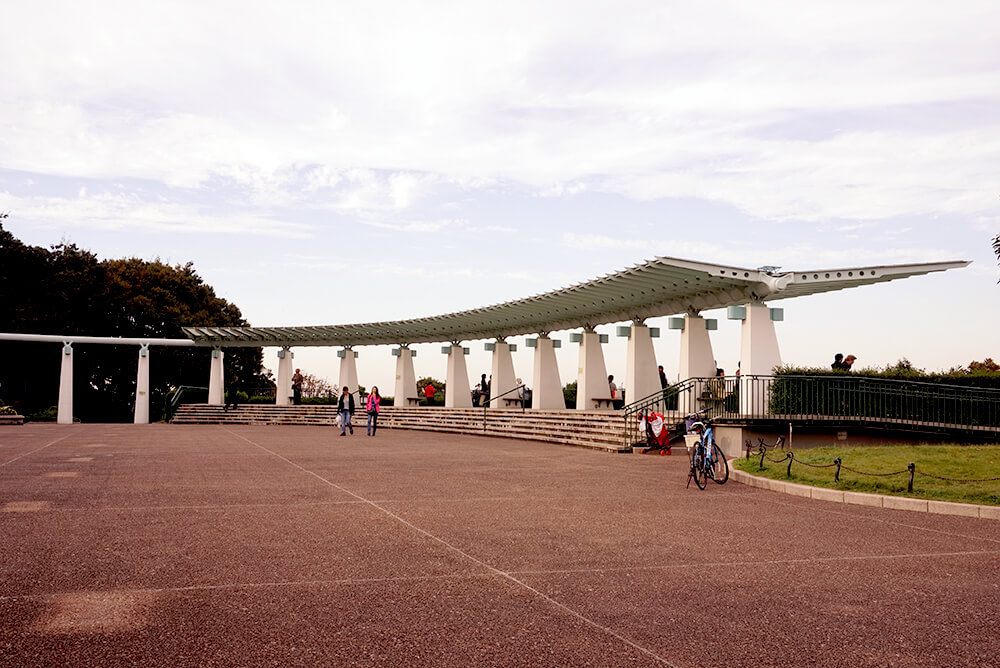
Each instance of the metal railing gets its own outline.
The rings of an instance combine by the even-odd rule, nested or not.
[[[185,395],[191,396],[196,393],[203,396],[201,401],[196,401],[192,399],[189,403],[203,403],[207,402],[208,387],[186,386],[179,386],[173,393],[165,404],[164,409],[164,419],[167,423],[171,420],[179,407]]]
[[[522,391],[520,398],[521,413],[524,413],[527,400],[523,395],[523,390],[527,387],[523,384],[511,389],[499,395],[490,397],[489,401],[485,401],[483,404],[483,430],[487,431],[487,412],[490,407],[490,403],[514,392]]]
[[[691,378],[625,406],[626,447],[645,439],[639,432],[639,417],[652,412],[661,413],[667,423],[682,421],[688,415],[701,411],[720,422],[765,424],[778,423],[866,426],[945,432],[975,432],[1000,435],[1000,390],[921,382],[846,375],[798,376],[782,375],[700,378]]]

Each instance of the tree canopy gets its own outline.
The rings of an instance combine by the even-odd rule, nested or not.
[[[145,338],[183,338],[182,326],[247,326],[237,306],[215,295],[214,290],[199,277],[192,264],[172,265],[135,258],[101,261],[92,253],[65,242],[47,249],[23,244],[1,225],[5,215],[0,215],[0,332]],[[74,345],[74,415],[85,421],[131,421],[134,400],[138,351],[135,346],[92,345]],[[50,343],[0,342],[4,363],[0,369],[0,398],[27,414],[50,407],[57,401],[60,359],[56,347]],[[210,350],[160,347],[150,350],[150,380],[151,420],[159,416],[165,394],[172,388],[182,385],[205,386],[209,375]],[[249,388],[272,384],[268,373],[263,373],[261,348],[239,348],[226,352],[227,373],[237,372]]]

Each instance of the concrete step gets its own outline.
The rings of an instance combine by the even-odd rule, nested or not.
[[[611,451],[624,451],[624,420],[622,414],[606,411],[543,411],[512,409],[490,409],[485,412],[477,408],[402,407],[386,406],[380,411],[379,428],[421,430],[527,439]],[[249,404],[227,411],[222,406],[201,404],[185,404],[180,407],[172,420],[173,424],[269,424],[334,426],[337,418],[336,407],[331,405],[284,406]],[[366,418],[364,411],[358,410],[354,417],[355,427],[364,426]]]

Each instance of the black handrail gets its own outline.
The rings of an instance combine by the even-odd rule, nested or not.
[[[821,423],[825,425],[872,425],[912,429],[1000,434],[1000,390],[840,374],[812,376],[784,375],[771,376],[751,375],[688,379],[630,404],[624,408],[626,446],[639,440],[639,416],[653,412],[662,413],[666,421],[679,421],[689,414],[706,408],[717,421],[743,423]]]
[[[499,399],[509,394],[526,388],[526,384],[521,384],[499,395],[491,396],[488,401],[484,401],[483,406],[484,411],[483,420],[483,428],[486,432],[486,415],[490,402],[495,399]],[[526,400],[522,393],[521,402],[521,410],[524,414]]]
[[[208,387],[188,386],[181,386],[176,388],[170,400],[166,404],[164,408],[164,418],[166,422],[170,421],[179,407],[182,398],[185,392],[200,391],[208,392]]]

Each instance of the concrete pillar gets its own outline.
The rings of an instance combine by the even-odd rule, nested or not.
[[[224,374],[224,353],[221,348],[217,347],[211,351],[211,364],[209,385],[208,402],[209,405],[224,405],[225,401]]]
[[[699,315],[688,314],[681,318],[669,318],[668,327],[672,329],[681,329],[679,369],[679,379],[681,383],[692,378],[710,378],[715,376],[716,368],[716,359],[708,331],[717,330],[717,320],[703,318]],[[689,386],[678,394],[678,411],[685,413],[694,412],[705,407],[698,404],[697,399],[708,386],[704,382],[694,386]]]
[[[396,406],[408,406],[410,398],[417,398],[416,380],[412,358],[416,355],[415,351],[404,345],[397,349],[393,349],[392,354],[397,357],[394,393],[394,401]]]
[[[767,408],[767,402],[762,398],[767,389],[763,384],[767,381],[755,381],[752,376],[768,376],[772,374],[774,367],[781,365],[781,357],[773,322],[783,320],[783,309],[777,308],[772,309],[761,303],[751,304],[744,306],[729,306],[728,311],[728,318],[742,320],[741,333],[741,354],[740,411],[745,414],[758,413]]]
[[[139,348],[136,394],[135,399],[134,420],[134,424],[149,424],[149,344],[144,344]]]
[[[445,395],[445,407],[454,408],[472,408],[471,393],[471,387],[469,381],[465,359],[468,349],[464,348],[459,344],[454,344],[442,348],[442,352],[446,352],[448,356]]]
[[[358,390],[358,377],[357,373],[356,360],[358,353],[348,346],[336,353],[340,359],[339,382],[338,392],[342,393],[343,387],[347,386],[352,394]]]
[[[651,329],[640,322],[635,322],[627,330],[628,337],[625,380],[626,402],[633,403],[654,394],[660,394],[662,390],[660,385],[652,339],[654,335],[659,337],[659,328]]]
[[[499,340],[494,344],[486,344],[487,349],[493,351],[491,367],[490,407],[499,407],[505,405],[503,401],[497,397],[512,390],[517,386],[511,353],[516,350],[516,345]],[[516,394],[510,393],[505,398],[514,398]]]
[[[560,410],[565,409],[565,400],[554,349],[559,346],[560,341],[551,339],[543,334],[536,339],[534,344],[535,348],[532,383],[532,409],[551,410]]]
[[[774,325],[774,320],[783,320],[783,309],[771,309],[763,304],[747,304],[741,332],[741,375],[772,375],[774,367],[781,365],[781,358]]]
[[[281,406],[290,404],[290,397],[292,393],[291,385],[292,367],[294,356],[289,347],[283,347],[277,351],[278,363],[278,371],[276,383],[276,405]]]
[[[610,398],[610,393],[607,378],[607,372],[601,344],[606,343],[608,339],[606,335],[601,335],[592,330],[585,330],[582,334],[571,334],[571,341],[575,340],[580,342],[580,348],[577,383],[577,410],[590,410],[594,408],[592,399],[605,397]]]
[[[71,342],[65,342],[62,349],[61,366],[57,419],[57,424],[73,424],[73,350]]]

